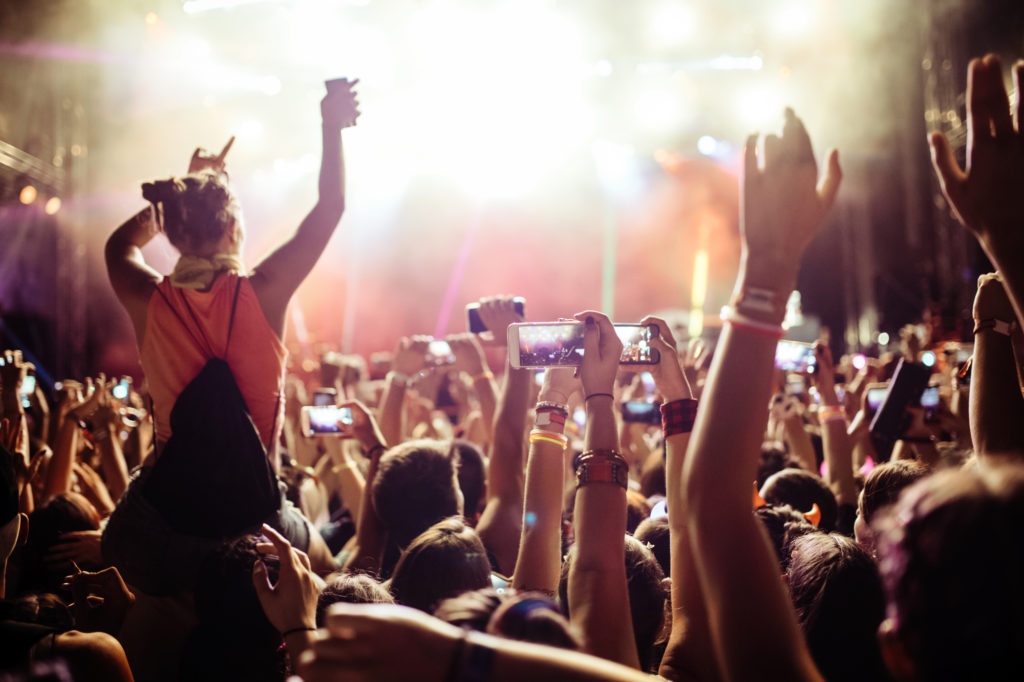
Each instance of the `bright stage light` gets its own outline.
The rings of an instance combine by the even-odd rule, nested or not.
[[[649,14],[648,29],[650,41],[659,47],[672,47],[682,45],[695,36],[697,25],[697,13],[692,5],[675,2],[660,5]]]
[[[263,123],[256,119],[250,119],[242,122],[238,127],[237,135],[240,141],[249,142],[257,142],[263,139],[265,132],[265,128]]]
[[[651,90],[642,93],[636,98],[633,110],[635,119],[638,125],[647,132],[658,133],[668,133],[674,131],[678,128],[681,116],[681,109],[676,95],[672,92],[665,90]]]
[[[705,135],[698,138],[697,145],[698,151],[702,154],[708,156],[714,155],[718,147],[718,143],[716,139],[709,135]]]
[[[44,210],[47,215],[54,215],[60,210],[62,203],[59,197],[54,196],[47,200],[44,207]]]
[[[737,116],[742,123],[753,132],[757,130],[773,130],[781,125],[783,109],[783,100],[775,89],[764,85],[741,89],[736,97],[735,102]]]
[[[889,334],[885,332],[878,333],[877,341],[880,346],[887,346],[890,340]]]
[[[147,12],[144,18],[145,23],[149,26],[156,26],[160,21],[159,16],[155,12],[149,11],[151,12]]]
[[[37,189],[32,185],[25,185],[22,189],[19,195],[19,199],[22,204],[28,205],[33,203],[37,196]]]
[[[773,23],[777,31],[786,35],[793,35],[805,32],[809,29],[812,23],[812,9],[808,3],[792,4],[784,9],[775,17]]]

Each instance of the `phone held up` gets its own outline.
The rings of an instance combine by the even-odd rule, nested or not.
[[[522,323],[510,325],[508,329],[509,360],[512,368],[542,368],[554,366],[576,367],[582,363],[583,351],[584,325],[580,322],[544,322],[540,323]],[[623,344],[620,365],[653,365],[661,361],[658,350],[650,346],[650,340],[658,334],[657,325],[623,324],[614,324],[616,331]]]
[[[314,405],[301,407],[300,419],[302,431],[305,436],[334,436],[338,437],[346,435],[342,428],[342,424],[351,425],[353,421],[351,408],[332,405],[318,406]]]
[[[467,320],[467,327],[470,333],[479,334],[488,331],[480,316],[480,303],[471,303],[466,306]],[[513,307],[517,315],[521,317],[525,317],[525,298],[516,296],[513,300]]]
[[[814,352],[814,346],[811,344],[788,340],[780,340],[776,348],[775,357],[775,367],[784,371],[802,373],[813,373],[816,365],[816,358]]]

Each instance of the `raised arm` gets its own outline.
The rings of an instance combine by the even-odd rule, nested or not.
[[[702,397],[684,471],[684,491],[689,506],[688,525],[720,668],[727,679],[742,680],[772,679],[821,680],[806,649],[790,600],[779,576],[778,563],[764,532],[751,513],[750,489],[767,417],[764,407],[771,392],[775,345],[781,336],[785,304],[795,284],[801,256],[817,232],[835,196],[841,178],[836,153],[830,154],[828,171],[820,187],[816,188],[817,170],[810,141],[801,122],[788,110],[782,137],[765,137],[763,170],[759,169],[755,150],[757,136],[750,136],[744,153],[741,266],[733,300]]]
[[[1012,345],[1014,335],[1019,336],[1022,332],[1000,278],[996,273],[980,276],[973,311],[976,327],[975,342],[970,394],[970,427],[977,454],[983,458],[1014,452],[1024,455],[1024,430],[1020,427],[1024,418],[1024,402],[1018,382]],[[1014,323],[1016,327],[1011,333],[1012,324],[998,327],[983,323],[986,319]]]
[[[531,432],[526,477],[522,530],[512,587],[519,590],[538,590],[553,594],[557,591],[561,565],[561,536],[564,454],[567,442],[564,433],[570,395],[577,389],[578,383],[573,377],[573,369],[548,368],[536,407],[536,428]]]
[[[477,393],[487,441],[480,445],[488,445],[493,438],[493,425],[496,408],[496,393],[493,374],[490,370],[482,348],[475,334],[465,333],[448,336],[447,340],[455,357],[453,368],[462,371],[469,375]]]
[[[109,280],[116,295],[129,314],[136,332],[137,342],[141,344],[144,331],[147,307],[156,285],[163,277],[145,262],[141,248],[150,242],[160,231],[155,215],[153,206],[147,206],[118,227],[108,239],[105,246],[105,259]]]
[[[394,351],[391,370],[387,374],[384,391],[381,397],[379,408],[380,427],[386,442],[396,446],[404,440],[403,416],[405,399],[407,388],[414,376],[424,369],[429,337],[423,336],[401,337]]]
[[[930,138],[933,162],[943,191],[963,225],[971,231],[999,272],[1018,320],[1024,319],[1024,223],[1024,156],[1020,152],[1020,136],[1024,131],[1024,97],[1020,95],[1024,82],[1024,61],[1018,61],[1013,68],[1013,80],[1017,97],[1011,113],[1003,81],[1001,62],[997,56],[991,54],[981,59],[973,59],[969,65],[967,91],[968,125],[967,170],[960,169],[951,145],[941,133],[933,133]]]
[[[513,575],[523,517],[524,466],[524,442],[526,420],[533,379],[532,371],[511,369],[506,356],[506,378],[498,400],[493,431],[493,440],[487,474],[488,500],[476,529],[483,542],[497,560],[499,571],[505,575]],[[502,345],[507,343],[507,326],[523,320],[515,311],[511,298],[496,298],[483,300],[480,311],[487,328],[494,332],[495,342]]]
[[[357,546],[344,567],[377,572],[380,568],[380,564],[386,544],[386,532],[373,506],[372,495],[372,484],[377,472],[380,459],[388,446],[369,410],[359,401],[349,401],[340,405],[351,409],[353,422],[351,425],[340,424],[346,436],[354,438],[359,442],[370,461],[359,512],[356,539]]]
[[[858,492],[854,478],[852,441],[847,434],[846,411],[839,401],[836,393],[834,379],[834,363],[828,346],[819,342],[815,348],[817,370],[812,378],[818,390],[821,401],[821,408],[819,412],[824,457],[828,467],[827,481],[839,505],[851,505],[856,507]],[[840,529],[847,533],[852,532],[852,528]]]
[[[576,555],[568,575],[568,597],[571,622],[581,628],[585,652],[633,667],[640,668],[632,624],[625,567],[626,497],[628,465],[616,449],[619,441],[614,411],[613,389],[622,351],[622,344],[608,316],[594,311],[586,311],[575,316],[585,323],[583,361],[580,372],[587,414],[584,452],[579,458],[574,516]]]
[[[683,486],[683,470],[697,407],[689,380],[680,366],[677,347],[669,326],[660,317],[648,316],[641,323],[658,325],[659,336],[650,343],[660,352],[660,362],[650,368],[658,391],[663,397],[662,419],[666,450],[666,489],[670,535],[672,628],[659,673],[670,680],[704,682],[721,679],[714,653],[704,600],[691,543],[687,521],[689,513]]]
[[[291,297],[319,259],[340,220],[345,207],[345,181],[341,129],[354,125],[359,114],[355,94],[352,89],[358,81],[338,80],[328,82],[327,93],[321,103],[323,141],[317,202],[292,235],[263,259],[254,269],[252,281],[266,318],[279,336],[283,335],[286,308]]]

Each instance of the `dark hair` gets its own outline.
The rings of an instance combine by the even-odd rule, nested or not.
[[[767,442],[762,445],[760,454],[756,479],[759,489],[763,487],[766,480],[774,474],[785,469],[803,469],[802,465],[793,455],[778,447],[773,443]]]
[[[656,495],[666,496],[666,475],[665,462],[663,457],[656,457],[645,460],[641,469],[640,478],[640,490],[648,499]],[[664,446],[659,446],[659,451]]]
[[[240,205],[226,182],[226,177],[211,170],[207,170],[180,177],[150,182],[142,184],[142,195],[147,201],[159,205],[163,213],[163,228],[170,242],[182,252],[193,252],[218,241],[231,229],[240,218]]]
[[[860,501],[860,510],[865,522],[870,524],[878,511],[884,507],[896,502],[901,492],[921,478],[927,475],[928,470],[917,462],[908,460],[894,460],[875,467],[866,478]]]
[[[327,609],[332,604],[340,602],[349,603],[381,603],[394,604],[394,598],[382,584],[368,574],[355,572],[334,572],[326,578],[326,584],[319,595],[316,608],[316,622],[318,626],[323,626]]]
[[[404,547],[418,535],[440,520],[460,513],[455,475],[455,465],[448,448],[433,440],[414,440],[393,447],[381,457],[377,473],[372,483],[372,497],[376,513],[394,540],[400,547]]]
[[[203,560],[198,573],[194,594],[195,609],[199,624],[184,642],[180,656],[179,678],[183,680],[219,680],[223,679],[280,680],[284,678],[284,660],[279,651],[281,636],[264,613],[253,584],[252,569],[260,555],[255,548],[261,537],[247,535],[222,545]],[[279,563],[276,557],[263,556],[271,584],[277,583]]]
[[[23,550],[20,572],[20,590],[24,592],[41,591],[58,592],[66,576],[73,570],[70,561],[48,565],[43,559],[64,532],[99,530],[100,517],[92,503],[79,493],[67,492],[51,498],[43,507],[35,509],[29,516],[29,535]]]
[[[484,545],[474,530],[459,517],[451,517],[433,525],[413,540],[403,552],[393,572],[389,587],[396,602],[431,613],[438,602],[466,591],[490,586],[490,566]]]
[[[818,532],[797,537],[791,544],[792,557],[788,575],[788,582],[795,610],[812,656],[823,677],[829,681],[880,680],[888,679],[877,640],[877,630],[885,615],[885,598],[880,576],[872,558],[852,539],[837,533],[828,534]]]
[[[754,509],[754,515],[763,525],[768,534],[769,539],[775,551],[782,571],[787,572],[791,558],[790,545],[795,538],[810,533],[821,532],[799,512],[788,505],[765,505]]]
[[[642,543],[632,536],[624,535],[627,585],[634,637],[642,669],[646,671],[657,670],[657,663],[654,659],[656,644],[664,623],[668,595],[663,582],[665,576],[652,552]],[[576,546],[572,545],[563,563],[559,584],[559,599],[567,616],[569,615],[568,589],[568,577],[576,556]]]
[[[480,509],[484,496],[486,475],[485,458],[479,447],[470,441],[463,439],[454,439],[451,444],[450,452],[457,467],[457,479],[464,498],[464,516],[471,521]]]
[[[508,638],[576,650],[581,648],[580,640],[574,629],[560,611],[557,604],[546,595],[538,592],[511,593],[501,592],[489,587],[464,593],[459,596],[443,600],[434,611],[435,617],[457,626]]]
[[[644,495],[638,491],[630,490],[626,490],[627,516],[627,532],[632,535],[641,522],[649,517],[651,511],[651,507]]]
[[[662,516],[655,519],[648,518],[640,523],[633,534],[636,539],[647,546],[652,552],[666,577],[670,577],[670,557],[671,537],[668,516]]]
[[[917,679],[924,681],[977,679],[994,680],[1018,679],[1020,659],[1024,656],[1024,583],[1024,545],[1019,540],[1024,523],[1024,467],[995,465],[932,474],[909,487],[891,509],[880,514],[871,527],[877,538],[879,564],[888,597],[888,612],[906,652],[915,664]]]
[[[760,491],[762,498],[771,505],[786,504],[801,512],[810,512],[816,503],[821,511],[821,520],[818,527],[827,532],[835,530],[838,513],[838,506],[834,495],[829,487],[821,477],[811,472],[801,469],[787,468],[772,475],[766,480]]]

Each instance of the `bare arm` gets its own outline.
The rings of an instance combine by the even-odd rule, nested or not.
[[[782,139],[770,135],[765,139],[764,170],[759,169],[755,153],[756,135],[748,139],[745,155],[742,222],[743,251],[731,322],[725,326],[702,398],[684,470],[684,490],[689,506],[688,525],[720,668],[727,679],[821,680],[805,645],[788,595],[779,578],[777,560],[764,532],[751,513],[750,487],[767,416],[763,407],[771,391],[776,338],[781,337],[785,303],[795,283],[801,255],[818,230],[839,186],[839,169],[836,154],[830,155],[828,171],[820,189],[815,188],[817,171],[809,139],[800,121],[789,111]],[[765,331],[778,325],[778,336]],[[772,302],[771,306],[756,305],[756,300]]]
[[[979,456],[984,457],[1013,452],[1024,454],[1024,430],[1020,427],[1024,418],[1024,400],[1018,380],[1013,348],[1013,335],[1006,335],[991,327],[980,328],[975,337],[975,343],[970,395],[970,422],[972,438]],[[981,276],[974,306],[974,316],[976,323],[986,320],[1017,321],[1000,277],[994,274]],[[1021,334],[1018,323],[1014,335]]]
[[[116,295],[129,314],[136,332],[137,342],[141,345],[144,333],[147,307],[156,285],[163,277],[145,262],[141,249],[160,232],[152,206],[148,206],[119,226],[107,240],[105,248],[105,258],[109,279]]]
[[[847,426],[845,409],[840,405],[835,389],[834,378],[834,367],[830,349],[825,345],[819,343],[815,349],[817,360],[817,370],[813,378],[820,395],[822,408],[819,414],[825,461],[828,465],[828,483],[839,505],[847,504],[856,506],[858,493],[854,477],[852,440],[847,436]]]
[[[687,680],[706,682],[722,678],[715,657],[707,613],[690,539],[688,523],[689,510],[683,487],[683,473],[692,425],[674,424],[664,433],[666,441],[666,488],[671,547],[671,584],[672,628],[659,673],[667,678],[676,681]],[[651,369],[658,391],[662,395],[667,411],[677,404],[694,399],[691,386],[680,366],[675,341],[668,325],[660,318],[650,316],[642,320],[643,324],[657,324],[660,336],[650,343],[660,352],[660,362]]]
[[[430,337],[414,336],[400,338],[393,355],[392,370],[388,373],[383,394],[380,401],[379,412],[380,428],[387,443],[398,444],[404,440],[403,418],[406,390],[414,375],[423,370]]]
[[[284,334],[286,308],[293,294],[318,261],[339,222],[345,207],[345,180],[341,130],[354,124],[358,114],[357,103],[352,89],[356,82],[343,81],[328,87],[328,91],[321,104],[323,142],[317,203],[292,235],[263,259],[254,269],[252,282],[265,316],[280,338]]]
[[[554,594],[558,589],[561,561],[562,485],[565,447],[549,440],[531,439],[527,467],[522,530],[512,587],[519,590],[539,590]],[[566,406],[576,384],[569,369],[552,368],[547,370],[538,402]],[[565,425],[556,420],[536,426],[539,431],[563,435]],[[547,416],[549,421],[553,413],[548,411]]]
[[[632,625],[626,578],[624,540],[626,529],[626,482],[585,481],[586,468],[591,466],[584,460],[580,463],[574,514],[576,557],[569,571],[568,597],[571,622],[581,627],[585,652],[636,668],[640,667]],[[622,351],[622,345],[609,318],[601,313],[587,311],[576,316],[585,323],[583,363],[580,370],[587,414],[584,455],[596,451],[614,451],[619,441],[613,406],[613,387]]]

